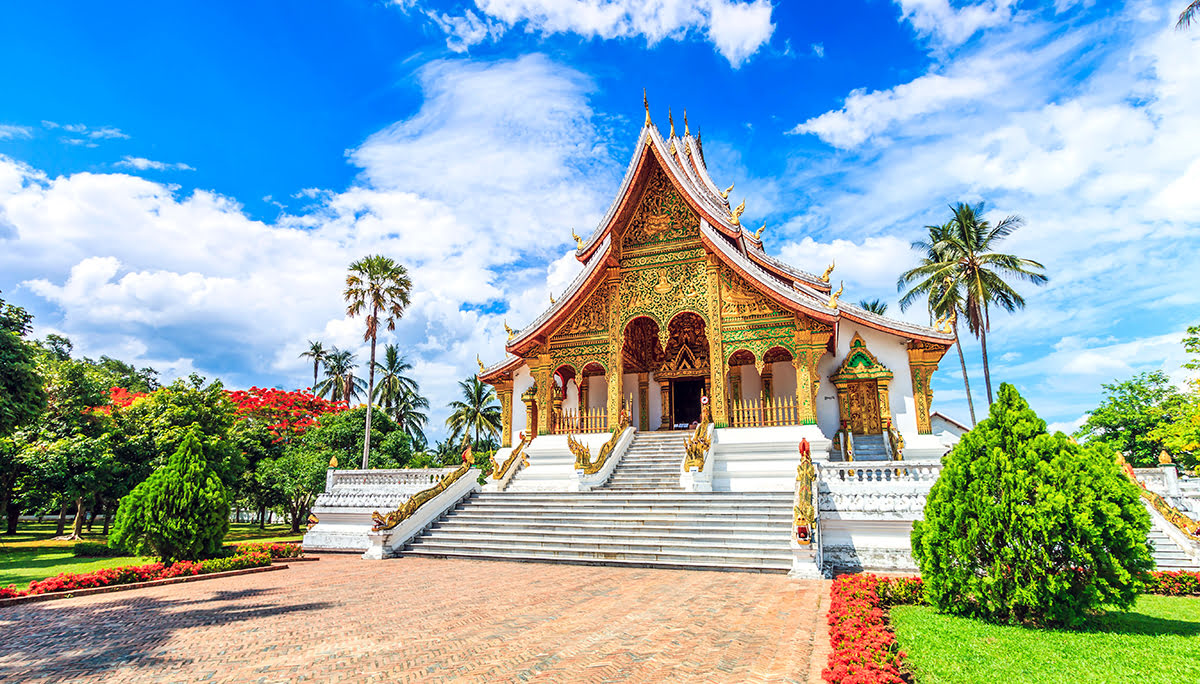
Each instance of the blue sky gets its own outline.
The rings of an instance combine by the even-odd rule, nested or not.
[[[324,2],[167,4],[26,3],[5,8],[0,28],[0,102],[0,291],[37,315],[38,333],[64,332],[85,355],[115,355],[177,375],[195,370],[235,385],[306,386],[312,369],[297,357],[307,338],[361,351],[359,324],[344,318],[339,287],[349,261],[372,252],[391,254],[412,268],[417,296],[396,334],[434,406],[434,437],[459,378],[501,354],[504,318],[516,327],[533,318],[576,273],[569,233],[590,231],[611,200],[642,122],[641,88],[648,90],[654,121],[665,129],[668,109],[702,131],[714,179],[747,199],[746,224],[767,223],[767,250],[812,271],[835,259],[849,299],[883,297],[896,312],[895,278],[914,259],[906,245],[959,200],[988,202],[993,217],[1019,212],[1028,224],[1005,247],[1046,263],[1051,285],[1028,292],[1029,310],[992,319],[993,378],[1016,382],[1046,419],[1068,428],[1097,402],[1100,383],[1158,367],[1179,376],[1181,331],[1197,321],[1200,201],[1200,29],[1172,30],[1182,1],[1125,3],[910,0],[830,3],[727,0],[673,0],[650,7],[612,0],[480,0],[454,3],[329,0]],[[967,411],[956,359],[948,356],[935,382],[935,408],[962,419]],[[967,346],[977,406],[984,402],[978,348]]]

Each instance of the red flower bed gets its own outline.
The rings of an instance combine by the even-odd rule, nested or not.
[[[301,545],[294,543],[281,543],[249,542],[235,545],[236,555],[241,555],[247,553],[268,553],[272,559],[295,558],[302,556],[303,552]]]
[[[1200,572],[1188,571],[1152,571],[1145,586],[1144,593],[1159,594],[1170,596],[1200,595]]]
[[[906,681],[900,670],[904,655],[899,649],[893,634],[886,624],[882,600],[877,591],[881,580],[873,575],[841,575],[833,582],[828,618],[832,651],[822,677],[831,684],[902,684]]]
[[[244,568],[271,565],[271,556],[265,552],[249,551],[227,558],[202,561],[178,561],[168,566],[158,563],[143,565],[101,569],[90,573],[64,573],[47,579],[31,581],[28,590],[19,590],[13,585],[0,588],[0,598],[9,598],[58,592],[67,592],[82,589],[134,583],[185,576],[190,576]]]

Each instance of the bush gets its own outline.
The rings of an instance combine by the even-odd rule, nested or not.
[[[165,467],[156,471],[121,501],[109,539],[109,546],[140,554],[150,549],[166,562],[180,559],[195,560],[216,556],[229,527],[229,504],[226,491],[217,475],[204,460],[199,440],[194,429],[184,439]]]
[[[913,577],[897,577],[893,578],[879,578],[876,591],[884,608],[898,605],[917,605],[925,602],[923,581],[919,578]]]
[[[1111,451],[1104,445],[1079,446],[1060,433],[1048,435],[1046,426],[1011,385],[1003,384],[987,419],[970,431],[944,460],[944,470],[927,498],[924,520],[913,525],[912,548],[920,567],[928,600],[941,611],[1007,623],[1077,627],[1092,613],[1107,605],[1126,610],[1132,606],[1144,574],[1154,566],[1145,541],[1150,522],[1133,484],[1119,471]]]
[[[208,559],[200,562],[201,570],[203,574],[236,570],[247,568],[271,565],[271,556],[264,552],[250,552],[229,557]]]
[[[901,668],[905,654],[898,649],[894,635],[887,626],[881,600],[877,592],[879,580],[876,576],[868,575],[841,575],[833,583],[831,589],[831,601],[828,617],[832,650],[822,677],[831,684],[905,684]]]
[[[266,553],[273,559],[296,558],[303,556],[303,550],[301,544],[289,543],[248,542],[234,545],[234,555],[243,555],[249,553]]]
[[[120,549],[115,549],[110,547],[104,543],[84,541],[75,543],[72,550],[75,557],[116,557],[126,555],[126,552]]]

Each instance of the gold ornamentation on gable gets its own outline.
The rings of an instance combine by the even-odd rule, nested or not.
[[[578,335],[605,330],[608,326],[608,294],[605,286],[600,286],[570,318],[566,323],[555,332],[555,337]]]
[[[885,366],[868,350],[865,342],[857,332],[850,343],[850,349],[838,371],[830,377],[835,383],[854,380],[884,379],[889,380],[893,377],[893,373]]]
[[[723,267],[721,271],[721,299],[723,316],[737,318],[758,317],[791,314],[777,307],[769,300],[754,289],[752,285],[728,268]]]
[[[625,247],[665,242],[699,235],[699,218],[684,201],[661,168],[655,167],[641,197],[638,207],[625,230],[622,241]]]

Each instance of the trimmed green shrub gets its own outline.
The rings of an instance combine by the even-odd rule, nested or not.
[[[122,549],[111,548],[105,543],[83,541],[75,543],[72,550],[75,557],[117,557],[127,555]]]
[[[227,493],[217,474],[206,462],[194,428],[188,434],[164,467],[156,471],[121,501],[109,539],[109,546],[142,555],[151,550],[166,563],[176,560],[198,560],[218,555],[229,526],[229,503]]]
[[[915,523],[911,543],[923,577],[927,599],[941,611],[1007,623],[1074,627],[1103,606],[1130,609],[1146,573],[1154,566],[1145,541],[1150,522],[1133,484],[1121,473],[1109,448],[1102,444],[1080,446],[1060,432],[1052,435],[1012,385],[1003,384],[986,420],[970,431],[944,460],[944,468],[927,499],[924,522]]]

